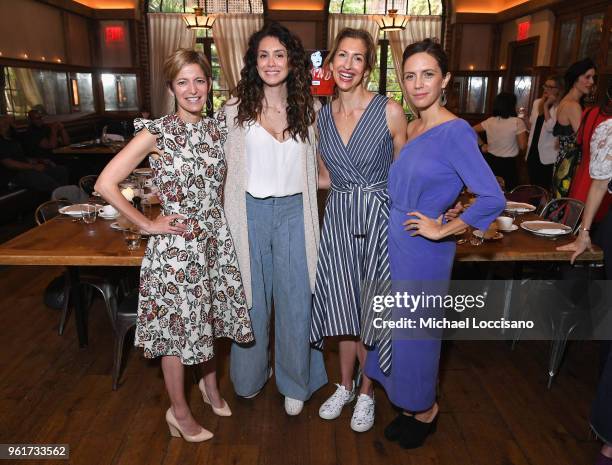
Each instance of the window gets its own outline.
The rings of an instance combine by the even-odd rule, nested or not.
[[[208,13],[263,13],[263,4],[262,0],[201,0],[199,3]],[[181,13],[185,12],[190,13],[198,4],[198,0],[149,0],[148,12],[153,13]]]
[[[48,115],[65,115],[73,113],[89,113],[95,111],[93,96],[92,77],[91,73],[70,73],[30,68],[6,67],[1,67],[3,79],[3,111],[18,118],[24,118],[31,109],[36,107],[41,109]]]
[[[377,57],[377,63],[375,68],[372,72],[368,84],[368,90],[384,95],[395,100],[403,107],[406,114],[412,114],[407,102],[404,101],[402,90],[395,71],[394,63],[389,44],[388,39],[380,39],[378,42]]]
[[[103,73],[101,76],[104,98],[104,111],[138,111],[138,98],[137,79],[135,74],[119,74]]]
[[[197,38],[196,50],[202,51],[207,57],[212,67],[212,73],[213,77],[212,84],[212,88],[210,89],[206,112],[210,116],[221,107],[230,96],[230,91],[223,75],[223,72],[220,66],[216,47],[212,38],[202,38]]]
[[[416,15],[443,15],[443,9],[442,0],[330,0],[328,12],[333,13],[358,14],[385,14],[387,9],[393,8],[397,9],[399,14]]]

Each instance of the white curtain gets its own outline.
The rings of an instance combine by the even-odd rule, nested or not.
[[[179,48],[194,48],[196,39],[195,32],[187,29],[181,14],[154,13],[148,14],[149,36],[149,43],[151,110],[152,117],[157,118],[174,112],[174,101],[167,89],[163,75],[163,64],[167,56]]]
[[[402,77],[402,57],[404,49],[409,45],[427,38],[435,38],[441,41],[441,36],[442,20],[440,16],[411,16],[406,29],[399,31],[393,31],[388,33],[388,38],[398,82],[400,83],[405,100],[408,101],[407,96]]]
[[[240,14],[218,14],[213,25],[213,37],[217,50],[220,66],[229,89],[233,92],[240,79],[240,73],[244,64],[243,59],[248,47],[248,41],[250,36],[263,27],[263,15],[259,14],[255,14],[239,13]]]
[[[347,27],[357,29],[363,29],[368,31],[372,36],[376,45],[378,41],[379,29],[378,25],[375,21],[376,15],[350,14],[339,14],[329,14],[328,25],[328,49],[331,49],[335,38],[342,29]]]
[[[29,68],[12,68],[15,74],[17,84],[22,90],[24,98],[23,113],[27,112],[30,109],[35,106],[43,104],[43,100],[41,92],[39,88],[39,84],[33,74],[33,70]],[[8,99],[9,105],[11,104],[11,99]],[[14,107],[12,111],[17,111]]]

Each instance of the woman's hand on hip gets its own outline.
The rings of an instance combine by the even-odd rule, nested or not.
[[[171,215],[160,215],[149,223],[142,229],[151,234],[177,234],[179,235],[185,232],[188,228],[183,224],[179,222],[186,218],[178,214],[173,214]]]
[[[435,220],[426,216],[419,212],[410,212],[406,215],[417,217],[405,221],[403,224],[406,231],[413,231],[412,236],[420,235],[431,240],[440,240],[443,236],[441,229],[442,225],[442,214]]]

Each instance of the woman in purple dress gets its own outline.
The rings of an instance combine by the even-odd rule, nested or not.
[[[429,38],[406,47],[403,56],[403,78],[410,102],[419,111],[419,117],[408,126],[408,141],[391,167],[388,187],[391,203],[388,236],[390,268],[393,289],[418,295],[422,292],[443,295],[447,292],[455,253],[454,233],[463,230],[467,225],[486,230],[505,207],[505,199],[494,176],[478,149],[475,134],[466,121],[460,119],[444,108],[446,101],[446,87],[450,79],[447,56],[439,45]],[[385,345],[384,337],[380,336],[377,345],[368,355],[365,373],[384,387],[391,402],[402,409],[402,413],[385,428],[385,436],[390,440],[398,440],[402,448],[415,448],[421,446],[428,435],[435,431],[439,410],[436,401],[436,390],[441,342],[439,338],[415,338],[403,331],[393,330],[391,346],[392,359],[390,369],[384,373],[379,366],[379,348]],[[475,203],[460,216],[446,223],[442,223],[442,215],[454,202],[465,184],[477,197]],[[393,318],[403,317],[402,311],[393,309]]]

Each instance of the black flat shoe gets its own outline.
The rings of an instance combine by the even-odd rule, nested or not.
[[[385,427],[384,431],[384,435],[387,440],[391,441],[395,441],[399,440],[401,436],[403,431],[407,426],[408,423],[410,423],[410,417],[400,413],[396,418]]]
[[[421,447],[424,443],[427,437],[436,432],[439,412],[430,423],[421,422],[414,417],[405,417],[411,420],[402,431],[399,440],[400,447],[407,449],[413,449]]]

